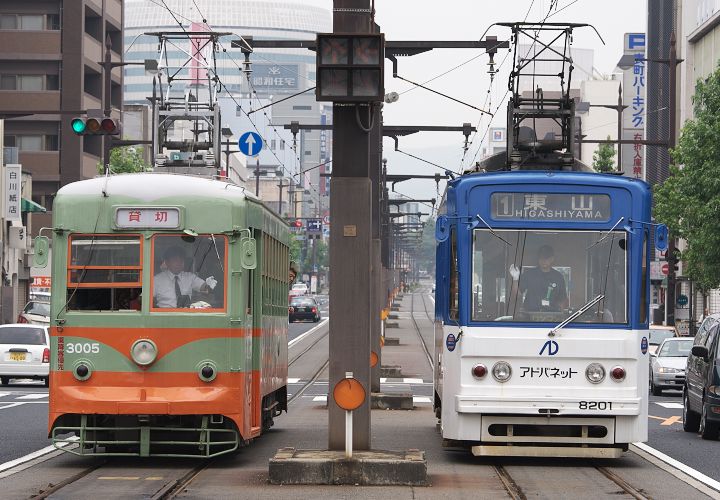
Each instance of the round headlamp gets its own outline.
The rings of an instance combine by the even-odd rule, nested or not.
[[[499,361],[493,366],[492,371],[493,378],[499,382],[505,382],[511,378],[512,372],[511,365],[507,362],[503,361]]]
[[[587,368],[585,373],[588,381],[594,384],[600,383],[604,380],[606,373],[604,367],[599,363],[591,363]]]
[[[151,340],[145,339],[135,341],[131,348],[131,355],[134,362],[141,366],[147,366],[151,364],[156,360],[158,352],[157,347]]]

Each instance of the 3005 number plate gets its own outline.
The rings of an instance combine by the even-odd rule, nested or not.
[[[64,352],[68,354],[98,354],[100,350],[99,343],[67,343],[64,347]]]
[[[602,401],[579,401],[579,409],[582,410],[601,410],[599,411],[612,410],[613,402]]]

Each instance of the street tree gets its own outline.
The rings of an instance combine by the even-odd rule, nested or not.
[[[706,80],[697,82],[693,100],[694,110],[694,119],[687,121],[682,128],[677,148],[672,151],[673,164],[670,169],[671,175],[664,183],[655,186],[655,216],[657,221],[667,224],[673,237],[685,239],[687,245],[679,256],[683,262],[683,272],[705,292],[720,286],[720,160],[720,72],[719,68]]]
[[[609,172],[614,170],[614,160],[616,153],[614,146],[612,144],[604,143],[599,145],[599,146],[593,154],[593,167],[595,171],[602,173]],[[607,140],[610,140],[610,136],[607,136]]]
[[[110,155],[110,169],[112,173],[135,173],[149,170],[150,166],[145,161],[143,157],[144,148],[141,146],[125,146],[113,148]],[[98,164],[98,172],[103,174],[104,170],[102,164]]]

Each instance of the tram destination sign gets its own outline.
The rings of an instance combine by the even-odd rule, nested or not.
[[[538,193],[506,193],[499,192],[491,194],[491,217],[497,220],[520,220],[543,221],[549,220],[568,221],[608,221],[611,216],[611,206],[610,197],[605,194]]]
[[[156,207],[152,208],[144,207],[135,208],[131,207],[117,207],[115,213],[115,223],[116,227],[121,229],[136,228],[151,228],[176,229],[180,227],[180,212],[178,207]]]

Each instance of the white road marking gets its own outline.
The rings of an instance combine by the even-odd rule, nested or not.
[[[385,383],[387,382],[387,378],[380,378],[380,383]]]
[[[30,400],[41,399],[49,397],[49,394],[45,393],[36,393],[34,394],[29,394],[15,398],[18,400]]]
[[[288,344],[288,348],[291,347],[302,339],[309,335],[313,333],[323,326],[329,321],[329,317],[321,320],[319,324],[301,335],[292,340]]]
[[[672,402],[665,403],[663,402],[655,402],[655,404],[668,409],[682,409],[684,404]]]
[[[46,457],[44,461],[55,456],[62,452],[57,448],[64,448],[70,445],[76,445],[72,441],[76,441],[80,438],[74,436],[69,438],[70,442],[59,443],[57,447],[51,445],[19,458],[0,464],[0,478],[8,477],[16,472],[19,472],[23,469],[4,474],[8,470],[19,466],[28,462],[47,455],[51,455]]]
[[[720,482],[694,469],[643,443],[633,443],[630,447],[632,451],[665,470],[692,486],[697,487],[680,475],[678,471],[686,475],[705,486],[710,488],[716,491],[720,491]],[[659,465],[657,461],[663,462]]]
[[[413,396],[413,402],[414,404],[421,403],[431,403],[432,401],[430,397],[420,396]]]
[[[28,403],[22,402],[16,402],[12,403],[9,403],[5,404],[5,406],[0,407],[0,410],[3,410],[23,405]]]
[[[321,395],[319,396],[315,396],[312,401],[315,402],[327,402],[327,396],[325,395]]]
[[[428,297],[432,302],[434,306],[435,304],[435,300],[432,295],[428,295]]]
[[[0,397],[4,397],[12,394],[14,393],[8,392],[0,392]]]

